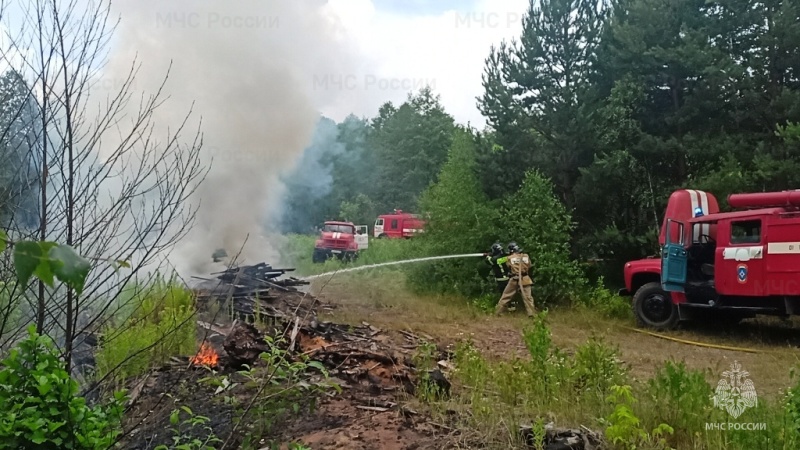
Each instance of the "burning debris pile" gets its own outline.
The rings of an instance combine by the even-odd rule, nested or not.
[[[246,366],[257,369],[263,365],[261,353],[275,354],[276,346],[290,362],[308,358],[323,364],[332,382],[342,388],[338,395],[323,396],[316,410],[302,413],[300,419],[288,420],[276,429],[274,439],[288,441],[300,440],[315,449],[336,448],[363,450],[376,448],[419,449],[447,448],[455,440],[472,440],[457,429],[431,422],[430,418],[406,405],[408,396],[423,388],[426,395],[449,396],[451,387],[446,375],[451,368],[447,350],[430,347],[433,337],[404,330],[384,330],[364,322],[359,325],[345,325],[323,320],[318,317],[336,308],[295,287],[308,283],[294,278],[279,278],[293,269],[279,269],[263,263],[217,273],[217,286],[196,288],[196,292],[209,306],[219,304],[231,307],[201,312],[198,318],[199,343],[196,355],[174,359],[168,366],[152,372],[133,389],[133,398],[142,397],[132,416],[134,433],[126,448],[148,450],[153,442],[168,439],[163,430],[176,401],[211,418],[210,428],[219,436],[236,436],[236,413],[232,405],[215,402],[223,395],[246,405],[259,395],[247,388],[249,382],[238,371]],[[569,446],[584,437],[556,430],[546,443],[546,449],[593,447]],[[207,369],[228,380],[222,387],[205,387],[202,380],[209,378]],[[163,403],[163,396],[174,396],[176,384],[184,387],[182,399]],[[317,368],[302,376],[310,385],[321,381]],[[424,343],[425,369],[414,363]],[[237,386],[230,391],[224,386]]]
[[[234,317],[252,323],[257,315],[264,314],[268,315],[278,313],[273,305],[277,297],[273,294],[273,290],[283,293],[297,292],[296,286],[308,285],[310,282],[291,277],[280,279],[278,278],[296,269],[277,269],[263,262],[259,264],[234,268],[212,274],[217,276],[217,281],[207,278],[199,278],[206,282],[196,289],[199,302],[208,304],[208,300],[215,300],[219,303],[229,308]]]
[[[370,386],[371,392],[390,391],[400,388],[413,391],[416,371],[409,355],[418,345],[421,338],[408,332],[400,335],[402,342],[397,344],[383,331],[367,324],[357,327],[320,321],[317,315],[319,309],[334,309],[329,305],[323,305],[310,294],[301,292],[295,287],[310,283],[293,277],[278,278],[295,269],[276,269],[264,262],[256,265],[230,269],[216,273],[219,284],[212,289],[207,287],[199,289],[198,298],[209,304],[218,303],[226,305],[233,314],[233,323],[229,326],[202,321],[198,322],[210,342],[221,351],[223,357],[214,366],[226,365],[232,368],[253,364],[261,353],[270,350],[264,335],[270,335],[292,354],[302,354],[325,364],[330,370],[330,374],[348,384]],[[197,361],[209,359],[196,356]],[[202,348],[200,353],[208,352]]]

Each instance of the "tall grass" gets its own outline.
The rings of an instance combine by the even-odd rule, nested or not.
[[[173,280],[159,278],[147,285],[135,284],[126,288],[120,300],[126,307],[125,319],[117,321],[103,330],[102,344],[96,358],[99,378],[112,373],[111,379],[118,381],[145,373],[149,368],[166,362],[171,356],[192,354],[196,349],[196,326],[193,318],[195,311],[194,298],[190,291]]]
[[[800,382],[780,400],[772,402],[759,398],[757,406],[746,410],[737,420],[713,404],[714,386],[709,384],[705,373],[688,369],[682,362],[668,361],[660,366],[651,379],[634,380],[625,365],[620,362],[616,348],[607,344],[601,337],[593,336],[570,356],[553,345],[546,321],[547,312],[542,312],[522,333],[529,354],[524,358],[494,361],[483,356],[470,341],[462,341],[455,349],[455,368],[449,377],[454,387],[450,398],[442,400],[429,397],[422,398],[433,412],[460,429],[473,430],[481,441],[488,442],[490,448],[524,448],[521,426],[541,427],[549,422],[568,427],[583,425],[601,431],[612,448],[619,449],[782,449],[800,448]],[[737,430],[715,429],[708,424],[746,423],[765,424],[766,430],[741,429]]]

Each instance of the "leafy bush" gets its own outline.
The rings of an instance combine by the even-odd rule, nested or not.
[[[195,312],[192,293],[174,282],[158,279],[148,286],[135,285],[127,289],[121,301],[132,309],[128,319],[105,329],[103,344],[96,357],[99,377],[113,372],[113,378],[119,380],[144,373],[151,365],[164,363],[171,356],[191,354],[196,350],[196,326],[192,318]]]
[[[643,427],[642,421],[635,413],[633,407],[637,400],[633,396],[631,386],[626,385],[622,386],[614,385],[611,393],[606,400],[615,407],[613,412],[603,420],[608,424],[605,433],[607,439],[618,448],[628,450],[635,450],[641,448],[668,448],[664,434],[674,434],[674,428],[662,422],[649,433]]]
[[[501,239],[505,241],[516,241],[531,258],[532,262],[533,294],[538,305],[572,299],[577,293],[586,288],[586,280],[578,264],[570,259],[569,241],[573,226],[571,216],[565,207],[554,195],[552,182],[533,169],[527,172],[522,185],[516,193],[505,200],[497,229],[502,230]]]
[[[467,131],[457,130],[448,157],[439,175],[438,182],[425,191],[420,200],[420,207],[427,217],[425,233],[417,238],[427,254],[443,255],[483,252],[498,238],[496,227],[498,211],[491,206],[481,189],[475,170],[476,150],[471,136]],[[412,279],[417,290],[432,292],[457,292],[468,296],[480,295],[494,285],[488,285],[477,274],[483,263],[475,259],[453,259],[414,267]]]
[[[68,374],[50,338],[37,335],[31,326],[27,340],[22,341],[0,364],[0,405],[4,406],[0,418],[0,449],[42,448],[105,450],[111,446],[120,432],[124,396],[120,392],[108,406],[89,407],[84,398],[78,395],[79,386]]]
[[[677,363],[668,360],[648,382],[648,391],[655,406],[654,412],[657,420],[669,423],[679,430],[689,434],[702,431],[711,414],[713,407],[711,400],[713,390],[706,380],[702,372],[687,369],[683,362]]]
[[[612,386],[623,383],[627,377],[627,370],[622,364],[618,356],[618,349],[607,345],[601,337],[592,336],[588,341],[577,348],[574,358],[572,372],[574,386],[579,392],[584,393],[588,401],[598,398],[602,401],[609,393]]]
[[[622,297],[612,292],[604,286],[604,277],[599,277],[594,286],[587,290],[578,297],[579,302],[579,306],[593,310],[608,318],[628,320],[633,319],[633,315],[631,307],[631,302],[629,298]]]

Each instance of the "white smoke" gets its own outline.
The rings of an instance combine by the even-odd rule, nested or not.
[[[120,19],[110,51],[110,61],[103,69],[103,81],[112,88],[127,75],[135,58],[142,62],[133,89],[148,94],[158,89],[168,71],[170,75],[165,90],[169,98],[155,113],[156,136],[162,137],[179,125],[189,110],[193,110],[192,120],[184,133],[184,139],[190,139],[198,123],[202,120],[204,163],[211,164],[211,170],[195,196],[200,207],[193,231],[169,258],[182,275],[202,274],[211,271],[211,256],[215,249],[225,248],[229,254],[237,252],[247,239],[241,258],[250,263],[265,261],[279,263],[275,243],[280,237],[264,229],[264,224],[276,221],[282,194],[279,176],[289,170],[310,143],[319,115],[314,95],[330,96],[316,100],[329,103],[331,96],[348,93],[315,90],[315,80],[328,74],[349,73],[355,56],[325,1],[247,1],[223,2],[216,0],[137,0],[112,3],[112,16]]]

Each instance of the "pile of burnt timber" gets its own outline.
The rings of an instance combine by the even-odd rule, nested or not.
[[[278,269],[262,263],[252,266],[235,268],[213,274],[219,281],[218,288],[198,291],[198,298],[215,299],[234,311],[236,321],[229,325],[224,325],[214,318],[215,324],[202,321],[197,323],[212,335],[209,340],[222,350],[223,364],[235,369],[244,364],[252,365],[257,362],[258,355],[269,350],[266,335],[273,337],[269,341],[286,348],[290,354],[310,357],[328,367],[330,375],[359,390],[364,388],[372,393],[400,390],[413,391],[419,375],[411,357],[423,338],[407,331],[388,333],[363,322],[361,326],[343,325],[318,319],[318,311],[334,308],[330,305],[324,304],[309,293],[301,292],[294,287],[310,283],[294,278],[278,278],[293,269]],[[428,375],[445,392],[450,387],[440,370],[431,370]],[[445,352],[440,352],[439,359],[446,359]]]
[[[237,288],[236,295],[243,295],[252,294],[272,288],[285,292],[296,290],[295,286],[305,285],[309,282],[292,277],[279,280],[277,278],[295,270],[294,268],[282,269],[277,269],[263,262],[255,265],[232,268],[226,270],[222,272],[213,273],[220,280],[224,283],[231,284]]]
[[[258,314],[274,315],[278,311],[272,306],[278,297],[274,294],[274,290],[283,293],[297,292],[296,286],[308,285],[310,282],[292,277],[279,278],[296,269],[292,268],[275,268],[264,262],[258,264],[231,268],[221,272],[212,273],[218,281],[206,278],[201,278],[207,282],[197,289],[198,293],[198,300],[204,301],[211,299],[215,299],[224,304],[230,298],[230,304],[225,305],[232,313],[234,317],[252,322]]]

